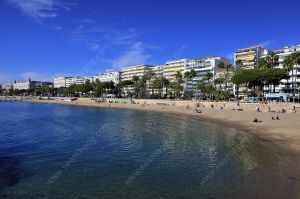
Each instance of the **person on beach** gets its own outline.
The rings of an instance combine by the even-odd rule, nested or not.
[[[258,120],[256,117],[253,121],[255,123],[262,123],[262,120]]]
[[[260,108],[256,105],[256,112],[260,112]]]
[[[296,113],[296,109],[295,104],[292,109],[293,112]]]
[[[237,102],[237,110],[241,109],[240,108],[240,104],[241,103]],[[234,108],[234,110],[235,110],[235,109]]]
[[[279,116],[277,114],[276,118],[274,117],[272,117],[272,120],[280,120]]]

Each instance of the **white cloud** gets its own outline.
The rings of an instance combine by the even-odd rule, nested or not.
[[[53,18],[57,17],[57,10],[61,8],[65,10],[70,10],[70,6],[74,4],[67,2],[64,0],[7,0],[8,3],[14,6],[20,10],[26,15],[35,19],[35,20],[39,20],[47,18]]]
[[[53,80],[53,76],[51,75],[47,75],[36,72],[30,71],[26,72],[25,72],[20,75],[21,79],[24,80],[28,80],[30,78],[31,80],[40,81],[51,81]]]
[[[145,62],[151,58],[151,55],[144,52],[144,50],[141,42],[136,42],[132,47],[119,57],[116,59],[111,61],[113,70],[114,69],[120,69],[120,68],[129,66],[134,65],[144,64]]]

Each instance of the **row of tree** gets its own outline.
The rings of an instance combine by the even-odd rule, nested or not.
[[[281,80],[286,79],[287,83],[287,87],[286,89],[289,93],[290,89],[289,82],[290,78],[289,74],[292,73],[291,78],[292,76],[292,90],[295,97],[295,93],[297,86],[296,80],[297,74],[297,70],[293,69],[300,64],[300,52],[295,52],[286,57],[282,62],[283,68],[278,68],[279,62],[279,56],[274,53],[275,52],[270,52],[268,56],[260,59],[256,68],[252,69],[244,69],[242,61],[238,60],[236,63],[236,67],[232,77],[231,78],[231,82],[237,86],[237,97],[239,94],[239,87],[242,85],[246,87],[247,89],[251,89],[254,95],[258,96],[262,96],[264,93],[264,87],[268,87],[269,92],[271,92],[270,86],[274,87],[273,88],[272,92],[275,93],[275,87],[280,84]]]

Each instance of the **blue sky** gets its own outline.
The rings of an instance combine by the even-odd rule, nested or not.
[[[299,24],[300,14],[300,0],[254,0],[250,1],[216,0],[205,1],[193,0],[99,0],[1,0],[0,8],[0,82],[17,81],[29,78],[37,80],[49,80],[56,75],[91,75],[108,70],[117,70],[121,67],[138,64],[162,64],[168,60],[182,58],[193,58],[205,56],[222,56],[230,58],[236,49],[260,44],[272,49],[300,43],[300,28]]]

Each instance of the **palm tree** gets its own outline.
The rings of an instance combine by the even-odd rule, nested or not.
[[[243,68],[243,61],[241,60],[236,60],[235,64],[236,66],[236,70],[239,70]]]
[[[266,59],[264,58],[260,58],[258,61],[258,68],[264,68],[262,69],[269,68],[268,65],[268,63]]]
[[[137,76],[133,76],[132,79],[133,82],[137,82],[139,79],[139,77]]]
[[[230,64],[226,64],[225,67],[225,71],[228,72],[232,69],[232,64],[228,63]]]
[[[235,72],[238,72],[243,69],[243,61],[241,60],[236,60],[235,64],[236,68],[235,67]],[[240,83],[235,83],[236,85],[236,97],[238,98],[239,97],[239,93]]]
[[[212,72],[208,72],[205,74],[206,80],[207,78],[208,83],[210,83],[210,81],[213,77],[213,73]]]
[[[226,72],[224,76],[225,85],[225,89],[227,90],[229,79],[230,81],[230,74],[229,73],[232,69],[232,64],[228,63],[230,64],[226,64],[225,66],[225,70]]]
[[[176,75],[175,73],[175,77],[176,81],[182,83],[183,79],[182,75],[180,71],[177,71]]]
[[[282,63],[283,65],[283,67],[287,72],[289,74],[291,70],[292,72],[292,78],[293,76],[293,62],[290,56],[287,56]],[[287,76],[287,87],[289,83],[289,76]],[[293,82],[293,79],[292,80]],[[289,89],[290,91],[290,88]]]
[[[145,72],[144,77],[145,75],[145,78],[148,82],[148,86],[150,89],[150,83],[153,78],[154,76],[155,78],[155,74],[153,70],[151,69],[147,69]]]
[[[225,69],[225,65],[224,62],[220,62],[217,67],[219,67],[217,68],[221,70]]]
[[[168,88],[167,87],[169,86],[169,82],[166,78],[161,75],[159,76],[154,78],[153,83],[152,81],[152,85],[153,89],[157,89],[159,92],[160,99],[162,96],[163,90],[165,87],[166,91],[166,93]]]
[[[279,61],[279,57],[274,51],[270,51],[267,57],[266,58],[268,64],[268,68],[274,68],[277,64],[278,66]]]
[[[292,71],[292,76],[291,74],[292,79],[292,83],[293,97],[294,103],[295,101],[295,92],[296,94],[295,81],[296,81],[294,75],[294,68],[296,68],[296,79],[297,77],[297,68],[300,63],[300,52],[293,52],[292,54],[288,55],[285,59],[283,63],[284,68],[288,71]],[[296,84],[297,86],[297,83]]]
[[[171,83],[171,86],[174,90],[177,98],[178,96],[179,98],[179,94],[182,92],[183,88],[182,84],[184,81],[183,82],[183,77],[180,71],[176,71],[178,72],[175,75],[175,81]]]
[[[190,71],[188,71],[184,73],[184,77],[190,79],[191,79],[197,75],[195,70],[193,69]]]
[[[297,80],[298,65],[300,65],[300,52],[295,52],[290,55],[291,57],[292,62],[293,62],[296,69],[295,78],[292,79],[294,79],[293,88],[293,95],[294,101],[295,103],[295,99],[296,87],[298,87]],[[296,82],[296,86],[294,85]]]
[[[193,78],[197,76],[197,74],[195,70],[193,69],[190,71],[188,71],[184,73],[184,78],[187,78],[185,79],[189,81],[192,80],[192,85],[193,83]]]
[[[225,81],[226,80],[222,77],[219,77],[215,79],[214,82],[215,85],[219,85],[219,90],[221,90],[221,86]]]

